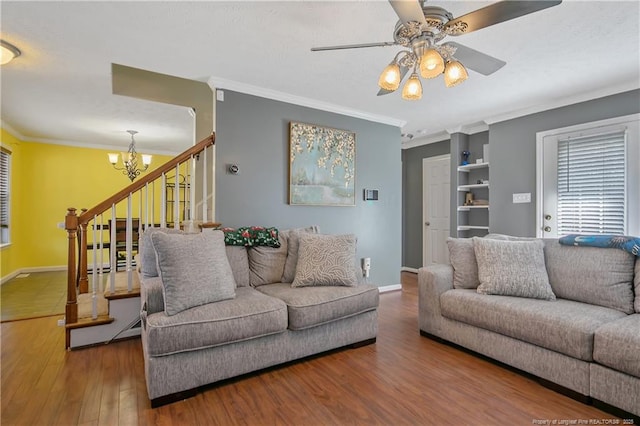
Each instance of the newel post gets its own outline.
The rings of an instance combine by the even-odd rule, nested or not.
[[[80,294],[88,293],[88,287],[87,244],[87,222],[83,221],[78,223],[79,231],[79,253],[78,257],[79,267],[79,272],[78,289]],[[88,209],[81,209],[81,217]]]
[[[65,311],[65,323],[69,324],[77,322],[78,314],[76,287],[76,239],[78,224],[78,219],[75,208],[68,208],[65,218],[65,228],[68,234],[68,253],[67,276],[67,299]],[[67,338],[66,347],[68,348],[70,344],[69,339],[69,335],[67,332]]]

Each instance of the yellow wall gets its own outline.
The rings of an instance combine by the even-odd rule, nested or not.
[[[4,277],[22,268],[43,268],[67,265],[67,233],[57,227],[58,222],[63,222],[68,207],[83,208],[90,208],[131,183],[127,177],[114,169],[108,161],[106,150],[65,146],[21,141],[2,129],[2,144],[12,151],[11,224],[11,245],[2,250],[0,276]],[[151,169],[160,166],[172,157],[154,155]]]

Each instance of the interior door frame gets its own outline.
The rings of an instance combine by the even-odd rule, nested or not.
[[[447,159],[449,162],[449,176],[451,173],[451,154],[445,154],[436,156],[423,158],[422,161],[423,166],[422,169],[422,181],[423,185],[422,194],[422,239],[422,263],[424,267],[426,264],[426,259],[427,255],[426,250],[426,238],[427,238],[425,230],[426,230],[425,224],[427,221],[427,212],[425,207],[426,203],[425,191],[424,184],[426,180],[426,169],[424,166],[425,162],[433,162]],[[451,209],[451,203],[452,201],[450,197],[449,206],[447,206],[447,209],[450,213]],[[450,216],[449,221],[450,223]]]

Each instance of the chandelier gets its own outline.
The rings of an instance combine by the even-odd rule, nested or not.
[[[151,163],[152,157],[151,155],[142,154],[142,162],[143,168],[139,169],[138,166],[138,155],[135,148],[135,144],[134,135],[138,133],[136,130],[126,130],[131,136],[131,141],[127,152],[121,152],[123,168],[117,166],[120,153],[108,153],[109,161],[116,170],[120,170],[133,182],[142,172],[146,171]]]
[[[398,89],[402,79],[408,70],[413,69],[402,90],[402,98],[406,100],[421,100],[423,89],[419,75],[426,79],[432,79],[444,74],[444,80],[446,87],[453,87],[465,81],[468,77],[467,69],[453,57],[456,48],[450,44],[438,45],[431,40],[427,39],[411,44],[411,50],[403,50],[398,53],[390,64],[381,73],[378,84],[381,88],[392,92]]]

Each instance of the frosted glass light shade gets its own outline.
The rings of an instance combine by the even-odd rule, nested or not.
[[[119,156],[119,154],[115,153],[108,153],[109,162],[113,165],[117,164]]]
[[[420,63],[420,69],[421,75],[425,78],[434,78],[440,75],[444,71],[445,67],[444,61],[441,55],[434,49],[430,49],[425,52],[421,58]]]
[[[144,166],[148,166],[151,164],[152,160],[152,155],[150,155],[142,154],[142,161]]]
[[[447,63],[444,73],[444,78],[446,87],[452,87],[457,85],[463,82],[468,78],[468,74],[464,66],[460,62],[456,61],[452,61]]]
[[[402,92],[402,98],[406,100],[417,100],[421,99],[422,95],[422,86],[418,75],[414,72],[406,82]]]
[[[11,44],[0,39],[0,65],[6,64],[12,60],[16,57],[20,56],[21,54],[20,50]]]
[[[380,88],[387,90],[393,91],[397,90],[400,84],[400,70],[398,64],[393,62],[387,66],[380,75],[378,84]]]

